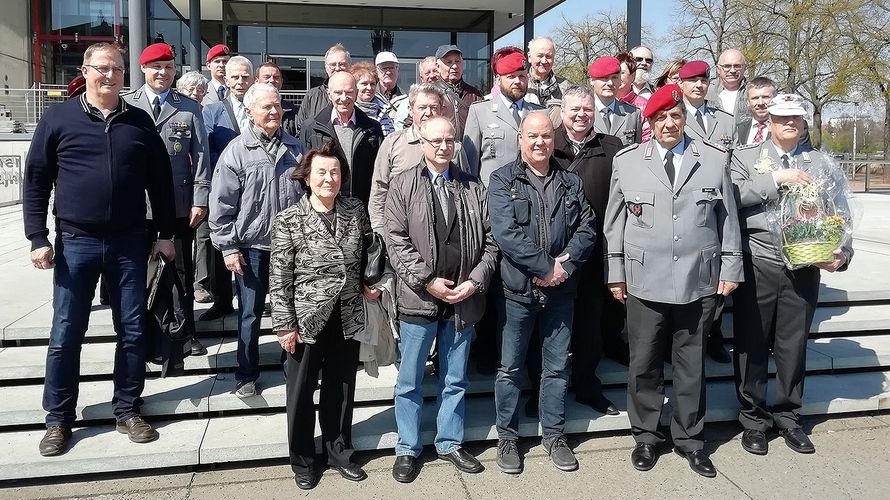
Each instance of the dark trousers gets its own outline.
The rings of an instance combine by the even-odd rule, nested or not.
[[[212,255],[215,250],[210,240],[210,230],[206,217],[195,229],[194,252],[194,257],[195,273],[193,278],[194,282],[194,289],[202,289],[209,292],[213,290],[212,282],[213,270],[213,264]]]
[[[315,460],[315,428],[316,414],[313,397],[321,373],[321,382],[319,402],[319,422],[321,427],[323,448],[329,466],[345,466],[349,464],[353,450],[351,438],[356,376],[360,344],[356,341],[344,339],[339,307],[335,307],[330,319],[314,344],[298,343],[294,354],[287,354],[286,365],[286,407],[288,427],[288,440],[290,464],[295,473],[308,472],[313,467]]]
[[[716,296],[708,296],[687,304],[668,304],[643,300],[629,295],[626,302],[630,355],[628,378],[628,412],[634,438],[639,443],[659,445],[666,440],[658,425],[664,401],[664,353],[670,348],[673,370],[673,385],[675,397],[672,401],[673,410],[670,428],[675,448],[688,452],[702,449],[705,405],[704,340],[713,321]]]
[[[741,407],[739,419],[744,428],[766,432],[774,426],[784,429],[797,428],[804,386],[807,339],[817,304],[820,275],[818,268],[809,267],[794,271],[786,269],[783,265],[752,257],[746,253],[744,261],[745,281],[734,294],[734,368],[737,394]],[[772,347],[776,368],[775,386],[776,396],[772,406],[767,405],[769,348]]]
[[[251,248],[244,248],[240,250],[246,264],[242,266],[243,275],[236,275],[236,286],[238,293],[238,333],[237,356],[238,366],[235,377],[238,382],[256,381],[259,376],[259,351],[258,342],[260,334],[260,324],[265,305],[265,298],[269,285],[270,252]]]
[[[570,299],[551,299],[544,305],[537,303],[522,303],[503,297],[499,303],[501,357],[495,385],[496,423],[499,439],[518,439],[518,415],[516,410],[521,390],[523,368],[527,353],[531,348],[542,352],[542,369],[539,394],[531,397],[539,397],[540,417],[543,431],[542,438],[549,438],[564,434],[565,416],[565,401],[569,376],[568,358],[573,318],[574,301]],[[540,344],[529,346],[536,328],[540,338]]]
[[[113,370],[114,393],[112,399],[113,414],[120,423],[138,414],[142,401],[140,397],[144,387],[146,339],[144,335],[145,293],[147,266],[145,247],[145,233],[142,229],[131,232],[101,237],[88,236],[59,233],[56,238],[53,296],[54,313],[46,359],[46,372],[43,397],[43,408],[47,412],[46,425],[71,426],[76,418],[75,412],[79,390],[80,360],[81,347],[88,325],[92,302],[100,274],[106,277],[115,333],[117,338]]]
[[[602,358],[603,350],[603,341],[602,318],[604,306],[603,294],[601,289],[606,289],[602,283],[585,283],[579,286],[577,297],[575,301],[572,335],[572,383],[575,393],[576,400],[583,403],[603,403],[602,384],[596,373],[598,365]]]
[[[194,271],[193,255],[191,251],[195,237],[195,229],[189,226],[189,216],[175,219],[174,236],[174,241],[176,256],[174,263],[185,293],[178,302],[180,311],[185,319],[188,331],[194,336],[195,331],[194,302],[194,285],[193,281]],[[151,220],[147,220],[147,247],[149,251],[158,237]]]

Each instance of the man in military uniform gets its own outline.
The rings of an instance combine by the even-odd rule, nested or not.
[[[815,151],[801,139],[806,111],[803,98],[793,94],[780,94],[774,97],[767,108],[769,116],[769,139],[761,143],[742,146],[734,151],[731,166],[732,179],[739,191],[740,203],[739,215],[744,221],[743,249],[746,281],[734,297],[734,348],[733,356],[737,394],[741,406],[739,419],[744,429],[741,445],[749,453],[764,455],[769,451],[766,433],[776,427],[790,449],[800,453],[814,453],[815,447],[800,426],[799,419],[804,381],[807,339],[817,304],[821,269],[831,272],[845,270],[854,253],[848,242],[835,252],[835,261],[793,270],[787,269],[768,226],[764,210],[766,203],[778,200],[780,191],[792,185],[808,185],[811,181],[821,152]],[[767,405],[768,361],[771,348],[776,367],[775,386],[776,396],[771,407]],[[836,168],[828,174],[841,177],[845,174]],[[845,198],[834,202],[840,206],[846,203]]]
[[[530,102],[544,106],[556,128],[563,121],[560,112],[560,107],[565,91],[571,86],[571,82],[562,77],[555,75],[552,70],[555,59],[555,44],[551,38],[543,36],[532,39],[528,44],[529,81],[526,99]]]
[[[202,104],[206,105],[224,100],[228,95],[229,90],[226,82],[225,67],[231,56],[231,51],[226,45],[218,44],[211,48],[208,52],[206,62],[211,75],[208,90],[204,97]]]
[[[716,477],[716,470],[704,450],[703,433],[705,410],[704,339],[714,317],[717,295],[729,295],[742,280],[741,238],[733,188],[726,165],[727,150],[685,134],[686,112],[679,87],[671,83],[654,92],[643,111],[651,126],[654,137],[646,144],[627,147],[616,155],[604,229],[609,287],[616,299],[626,301],[630,356],[628,376],[628,411],[636,446],[630,458],[636,470],[649,471],[658,459],[658,446],[666,441],[658,426],[664,400],[663,358],[669,346],[673,365],[673,412],[670,428],[676,452],[687,459],[692,470],[706,477]]]
[[[165,42],[149,45],[142,53],[139,62],[146,82],[143,86],[122,96],[127,103],[143,110],[153,117],[156,129],[166,145],[172,167],[174,188],[176,224],[175,240],[176,252],[175,264],[186,294],[180,298],[179,306],[190,332],[195,333],[194,314],[194,291],[193,284],[194,270],[192,250],[196,226],[206,218],[207,212],[211,170],[206,152],[207,139],[199,103],[178,93],[172,86],[176,71],[172,49]],[[204,355],[207,351],[193,336],[189,344],[192,355]],[[148,237],[154,241],[154,234]]]
[[[595,132],[614,136],[619,138],[625,146],[641,142],[643,129],[640,109],[617,98],[617,92],[620,85],[620,61],[612,56],[603,56],[591,63],[588,69],[588,75],[595,94],[595,101],[596,113],[594,121],[594,128]]]
[[[494,52],[491,65],[500,92],[483,101],[475,103],[469,109],[463,139],[463,143],[471,173],[477,176],[487,187],[491,173],[503,166],[514,161],[519,156],[518,137],[521,120],[530,112],[543,109],[540,105],[527,102],[525,98],[528,87],[528,74],[525,57],[522,51],[515,47],[506,47]]]
[[[710,106],[706,98],[710,85],[709,75],[710,71],[709,65],[703,61],[698,60],[687,62],[679,71],[680,83],[687,112],[689,118],[686,131],[692,138],[702,139],[719,145],[730,150],[734,144],[735,130],[735,120],[732,115],[720,109]]]
[[[482,99],[484,94],[478,89],[467,83],[463,80],[464,68],[464,62],[461,50],[455,45],[443,45],[438,47],[435,55],[440,78],[433,83],[442,91],[446,98],[446,102],[443,111],[443,116],[449,117],[455,127],[456,137],[463,137],[469,110],[471,104]]]

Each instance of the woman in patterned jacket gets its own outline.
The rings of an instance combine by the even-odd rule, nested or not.
[[[298,487],[309,490],[316,485],[321,473],[315,466],[315,415],[313,393],[321,373],[319,416],[327,464],[348,480],[361,481],[367,477],[364,471],[352,461],[351,429],[359,345],[353,338],[363,327],[364,317],[363,295],[373,301],[380,293],[363,286],[361,279],[365,237],[371,233],[369,218],[361,200],[339,196],[340,187],[348,173],[340,164],[334,146],[326,145],[309,152],[294,173],[294,179],[300,181],[307,193],[298,203],[279,213],[273,225],[270,283],[273,328],[283,349],[288,353],[286,360],[286,402],[290,459]]]

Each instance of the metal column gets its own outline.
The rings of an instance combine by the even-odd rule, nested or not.
[[[534,25],[535,17],[534,0],[524,0],[524,44],[522,48],[524,51],[527,50],[528,44],[534,37]]]
[[[190,35],[189,56],[188,60],[191,71],[201,71],[202,52],[201,37],[201,27],[200,0],[189,0],[189,21]]]
[[[627,0],[626,20],[627,24],[627,31],[626,48],[629,50],[640,45],[641,45],[641,29],[642,25],[641,18],[641,0]]]
[[[145,47],[146,41],[146,0],[128,0],[129,32],[129,38],[128,42],[129,50],[129,88],[134,89],[141,87],[144,82],[144,76],[140,69],[139,58]]]

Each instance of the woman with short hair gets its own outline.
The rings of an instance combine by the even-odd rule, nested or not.
[[[378,80],[377,71],[374,65],[369,62],[363,61],[354,64],[351,69],[351,73],[356,80],[357,90],[356,106],[360,109],[368,116],[378,122],[381,126],[385,137],[394,131],[395,127],[390,116],[385,112],[386,104],[377,94]]]

